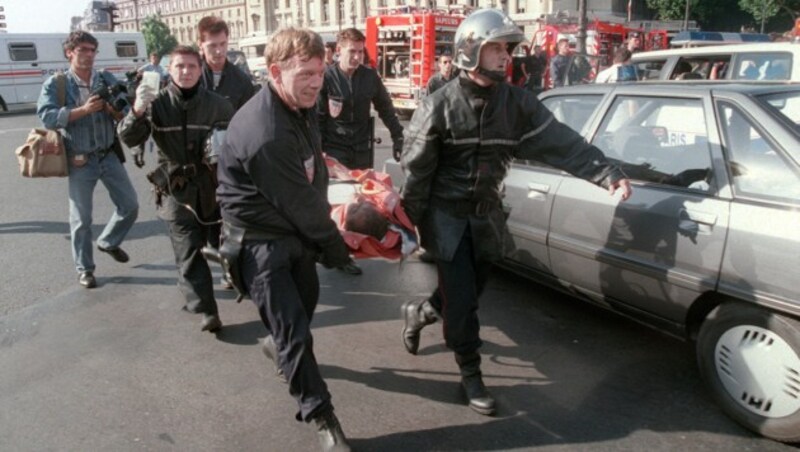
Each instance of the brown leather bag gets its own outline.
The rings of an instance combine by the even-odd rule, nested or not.
[[[35,128],[31,130],[24,144],[15,150],[20,168],[20,172],[23,177],[37,178],[42,177],[67,177],[68,171],[67,158],[62,136],[58,131]],[[65,105],[66,87],[66,78],[64,74],[56,74],[57,97],[61,106]]]
[[[45,177],[66,177],[68,173],[66,153],[61,135],[57,131],[42,129],[33,129],[29,134],[25,144],[17,148],[15,152],[19,162],[21,176],[34,178]]]

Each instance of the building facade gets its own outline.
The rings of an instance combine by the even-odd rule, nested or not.
[[[364,28],[364,18],[379,12],[400,11],[408,7],[422,7],[442,9],[457,9],[491,7],[505,9],[520,25],[531,27],[539,16],[561,12],[576,15],[577,0],[342,0],[115,0],[119,14],[117,31],[135,31],[140,29],[141,23],[147,17],[158,14],[167,25],[180,44],[195,44],[198,39],[196,25],[201,18],[208,15],[214,15],[222,18],[229,24],[231,45],[235,48],[238,40],[245,37],[268,34],[279,28],[288,26],[309,27],[320,33],[334,33],[348,27]],[[588,0],[587,12],[590,19],[625,21],[627,17],[628,0]],[[637,20],[645,17],[645,0],[632,0],[632,19]]]

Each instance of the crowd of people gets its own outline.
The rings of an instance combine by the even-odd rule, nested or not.
[[[440,73],[404,131],[380,77],[364,63],[364,35],[352,28],[339,33],[334,62],[319,35],[308,29],[285,28],[272,35],[265,52],[269,81],[259,90],[226,59],[228,27],[220,18],[206,17],[198,23],[199,51],[180,45],[171,52],[166,85],[160,89],[140,83],[132,105],[119,111],[94,92],[103,84],[115,83],[112,76],[93,67],[98,41],[84,31],[73,32],[64,46],[69,63],[66,103],[58,102],[55,76],[44,84],[37,111],[46,127],[62,131],[69,161],[69,192],[71,241],[79,283],[87,288],[95,287],[91,226],[92,194],[98,179],[106,186],[117,209],[97,240],[97,248],[121,263],[130,259],[121,246],[138,213],[137,195],[116,150],[120,140],[135,150],[151,137],[158,149],[157,167],[146,175],[154,189],[157,213],[168,227],[186,311],[201,314],[201,330],[214,332],[223,328],[214,297],[213,281],[202,247],[218,248],[230,284],[253,301],[268,334],[263,347],[298,404],[297,419],[315,425],[323,450],[350,450],[314,353],[311,323],[320,295],[317,262],[327,268],[345,268],[353,263],[347,246],[331,217],[327,194],[329,175],[323,150],[351,168],[372,167],[368,110],[373,106],[391,134],[393,154],[408,177],[402,191],[403,206],[436,266],[438,284],[429,297],[409,301],[402,305],[402,345],[408,353],[417,354],[422,327],[442,320],[445,344],[453,353],[469,408],[488,416],[496,411],[496,401],[482,380],[478,308],[493,263],[501,257],[506,220],[502,207],[503,182],[512,158],[539,160],[627,198],[632,192],[624,174],[578,134],[557,121],[530,90],[506,84],[506,69],[511,62],[510,50],[525,40],[522,31],[501,10],[489,9],[474,11],[457,29],[453,54],[439,56]],[[541,58],[525,66],[531,79],[544,70]],[[222,134],[220,148],[208,144]]]

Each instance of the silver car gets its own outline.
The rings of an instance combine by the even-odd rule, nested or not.
[[[767,437],[786,442],[800,441],[800,281],[800,203],[800,85],[674,84],[578,85],[544,92],[539,98],[559,119],[581,133],[624,169],[634,185],[633,197],[622,203],[591,184],[533,161],[515,161],[506,182],[506,202],[511,207],[508,225],[514,245],[503,265],[525,275],[682,338],[694,341],[701,374],[723,410],[742,425]]]

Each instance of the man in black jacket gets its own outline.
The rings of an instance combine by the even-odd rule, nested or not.
[[[403,141],[403,131],[390,97],[377,72],[372,68],[364,65],[365,47],[365,36],[355,28],[350,28],[338,33],[337,44],[338,62],[327,67],[325,75],[325,82],[317,103],[324,151],[351,169],[362,169],[371,168],[374,160],[373,147],[369,140],[372,135],[370,128],[370,108],[372,105],[391,134],[394,155],[399,156]]]
[[[236,111],[252,97],[257,90],[257,86],[253,84],[250,74],[246,74],[227,60],[229,29],[225,21],[215,16],[205,16],[198,22],[198,30],[199,46],[203,60],[201,83],[207,89],[225,97]]]
[[[414,114],[408,128],[401,162],[407,177],[403,192],[403,203],[409,217],[418,228],[423,246],[436,256],[439,286],[428,299],[409,301],[403,305],[403,343],[408,352],[417,354],[421,328],[442,317],[446,346],[453,350],[460,369],[462,386],[472,409],[487,416],[495,412],[495,402],[483,383],[478,350],[482,343],[479,336],[478,299],[486,284],[492,264],[502,257],[505,217],[502,208],[502,183],[513,158],[538,160],[608,189],[611,193],[620,188],[624,200],[630,195],[630,185],[622,172],[607,161],[601,151],[585,142],[581,136],[557,121],[530,91],[504,83],[511,50],[525,39],[520,29],[500,10],[488,9],[474,12],[461,23],[455,35],[456,64],[462,71],[458,79],[425,98]]]
[[[224,248],[238,245],[238,257],[229,258],[240,267],[240,278],[233,274],[234,282],[254,301],[275,348],[270,354],[288,382],[290,394],[296,398],[299,406],[298,421],[315,422],[323,450],[348,450],[346,440],[333,410],[330,394],[318,368],[314,354],[310,323],[319,298],[319,284],[315,260],[328,267],[342,266],[350,261],[348,249],[330,215],[330,206],[327,201],[328,173],[322,154],[322,147],[314,107],[323,82],[325,45],[313,31],[289,28],[278,32],[269,42],[265,54],[270,83],[239,110],[229,125],[226,141],[218,160],[218,193],[223,218]]]
[[[198,42],[203,60],[201,83],[203,87],[227,99],[231,104],[235,112],[245,104],[257,91],[258,87],[252,83],[251,74],[246,74],[227,59],[229,28],[224,20],[215,16],[205,16],[198,23]],[[214,248],[219,248],[221,230],[219,224],[211,225],[209,236],[209,245]],[[232,289],[231,285],[224,275],[220,282],[225,289]],[[214,214],[219,220],[219,211]]]
[[[453,59],[451,55],[447,54],[442,54],[437,58],[438,72],[429,79],[427,85],[427,91],[428,95],[433,93],[458,75],[458,71],[453,69]]]
[[[179,46],[171,54],[169,71],[171,80],[168,86],[157,93],[148,85],[141,83],[137,89],[134,107],[119,125],[120,139],[130,147],[140,146],[151,134],[158,148],[159,167],[147,176],[154,185],[159,217],[167,222],[179,273],[179,286],[186,300],[184,309],[190,312],[203,314],[201,330],[214,332],[222,327],[214,297],[212,276],[208,264],[200,252],[208,239],[210,225],[214,223],[216,206],[214,177],[204,152],[206,139],[215,127],[224,128],[233,115],[233,108],[225,99],[203,88],[199,83],[201,61],[198,52],[187,46]]]

